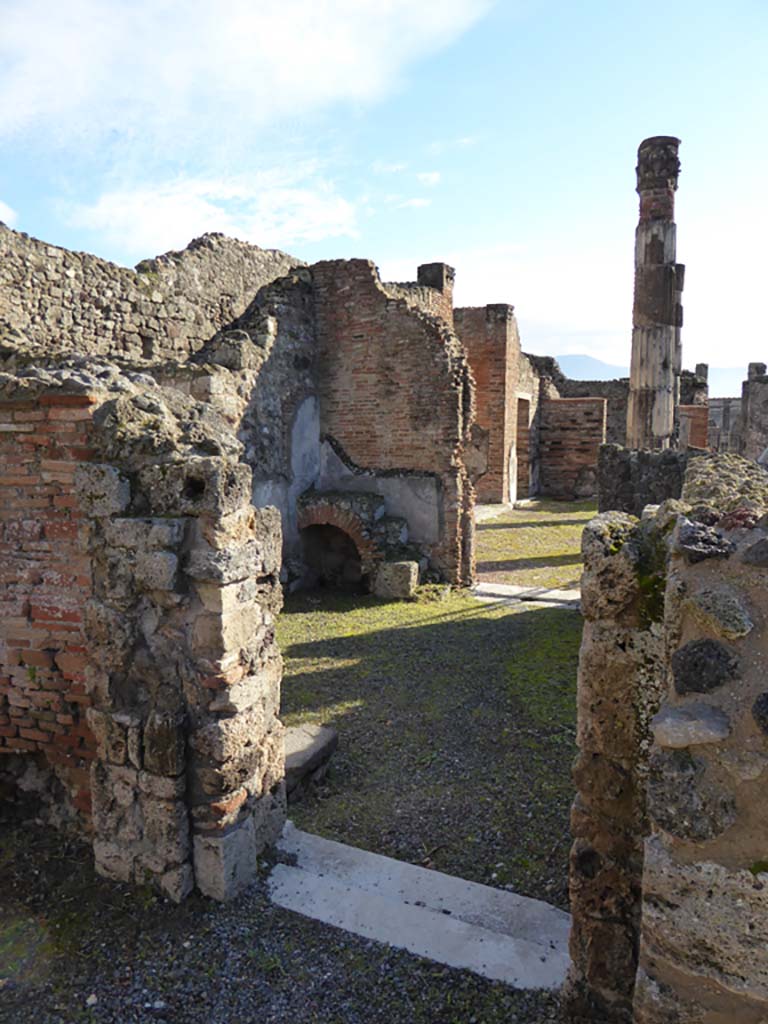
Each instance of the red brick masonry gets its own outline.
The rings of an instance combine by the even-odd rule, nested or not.
[[[90,460],[89,436],[93,399],[84,395],[46,395],[33,401],[8,401],[0,403],[0,754],[42,751],[68,790],[75,806],[86,817],[90,814],[89,763],[95,757],[94,740],[85,721],[84,709],[90,702],[85,683],[86,656],[82,631],[82,610],[91,592],[90,563],[78,544],[82,520],[75,493],[74,478],[78,462]]]

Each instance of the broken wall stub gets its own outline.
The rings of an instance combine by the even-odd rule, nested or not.
[[[765,363],[749,363],[748,378],[742,385],[742,394],[740,406],[739,441],[739,453],[750,459],[760,459],[768,447],[768,377]]]
[[[768,761],[763,664],[767,606],[764,575],[768,561],[768,473],[738,456],[701,456],[689,463],[681,499],[647,511],[641,521],[616,513],[600,516],[585,530],[583,600],[586,621],[579,676],[577,791],[572,858],[573,962],[569,1004],[573,1019],[660,1024],[672,1021],[762,1021],[768,1013],[765,889],[768,877],[764,851],[768,843],[762,797]],[[626,924],[625,954],[618,956],[617,923]]]
[[[350,467],[359,472],[371,469],[378,478],[396,479],[406,492],[413,476],[420,487],[426,473],[436,484],[439,532],[434,542],[422,545],[432,564],[448,582],[462,585],[474,581],[473,532],[474,493],[462,455],[474,417],[473,381],[463,346],[444,321],[408,305],[404,299],[390,295],[382,285],[373,264],[366,260],[323,261],[312,266],[318,349],[320,424],[321,436]]]
[[[475,484],[478,500],[497,504],[517,499],[516,447],[517,437],[517,411],[516,406],[521,355],[519,335],[512,305],[496,304],[483,307],[465,307],[454,310],[455,329],[467,352],[476,386],[476,432],[482,432],[485,439],[485,462]]]
[[[53,521],[49,505],[70,509],[67,523],[76,522],[82,586],[55,607],[34,589],[37,580],[16,570],[17,599],[27,632],[47,626],[45,653],[63,673],[69,654],[48,621],[76,624],[82,665],[74,693],[88,709],[58,735],[72,738],[74,769],[91,750],[91,826],[97,870],[108,877],[131,882],[151,881],[172,899],[182,899],[194,885],[213,898],[227,899],[255,876],[257,852],[280,832],[284,816],[282,727],[278,719],[281,660],[274,639],[274,620],[279,608],[280,523],[276,510],[252,508],[250,469],[240,461],[241,449],[225,419],[177,392],[135,385],[114,370],[107,381],[82,372],[30,375],[5,384],[40,409],[50,405],[61,421],[86,431],[88,444],[62,449],[61,434],[42,427],[40,444],[51,459],[19,453],[31,475],[57,461],[62,480],[73,481],[73,494],[42,491],[46,504],[22,505],[27,529],[45,536]],[[64,715],[71,715],[72,683],[57,686]],[[18,504],[19,483],[7,481],[4,508]],[[12,678],[9,703],[27,690]]]

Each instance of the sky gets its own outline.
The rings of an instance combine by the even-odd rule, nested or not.
[[[51,243],[96,254],[124,265],[184,245],[203,232],[216,230],[305,259],[365,257],[375,260],[385,280],[413,280],[417,264],[441,260],[456,266],[456,305],[514,304],[525,351],[553,354],[584,353],[617,365],[629,363],[633,272],[633,235],[638,214],[634,172],[638,143],[648,135],[681,137],[681,176],[677,196],[678,260],[686,265],[684,365],[742,366],[768,357],[762,298],[766,288],[768,221],[768,5],[765,0],[646,0],[226,0],[0,0],[0,221]]]

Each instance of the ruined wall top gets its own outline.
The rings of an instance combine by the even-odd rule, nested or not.
[[[143,261],[133,271],[92,255],[68,251],[14,231],[0,223],[0,321],[26,337],[32,358],[61,356],[69,352],[135,360],[186,359],[220,329],[242,314],[261,287],[302,262],[278,250],[268,250],[218,234],[207,234],[191,242],[186,249]]]
[[[674,220],[674,196],[680,171],[680,162],[678,157],[679,139],[671,136],[656,136],[644,140],[638,148],[637,181],[637,191],[640,196],[640,222],[658,219]]]

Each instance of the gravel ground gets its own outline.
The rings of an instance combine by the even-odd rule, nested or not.
[[[583,527],[597,512],[594,501],[579,502],[531,501],[526,507],[505,511],[499,506],[497,515],[481,519],[476,528],[476,550],[478,578],[482,580],[522,585],[568,588],[578,586],[581,572],[580,544]],[[488,512],[493,513],[493,506],[488,506]]]
[[[3,886],[0,943],[0,1018],[3,1024],[158,1024],[311,1024],[542,1024],[559,1020],[556,997],[544,993],[519,991],[367,941],[275,908],[266,899],[262,879],[234,903],[221,906],[194,895],[179,908],[146,892],[108,883],[93,876],[88,848],[36,825],[4,826],[0,841]]]

